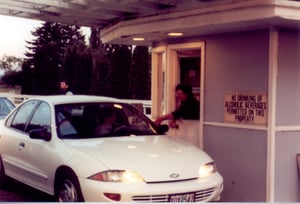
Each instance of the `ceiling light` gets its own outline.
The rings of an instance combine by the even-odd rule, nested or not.
[[[146,39],[142,37],[136,37],[131,40],[136,41],[144,41]]]
[[[171,32],[166,34],[169,36],[174,37],[184,36],[183,35],[183,33],[181,32]]]

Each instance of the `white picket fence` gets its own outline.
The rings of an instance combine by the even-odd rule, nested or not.
[[[24,101],[25,100],[33,96],[29,95],[27,95],[17,94],[4,92],[0,92],[0,96],[4,96],[11,100],[15,105],[17,105]]]
[[[126,99],[122,99],[122,101],[133,105],[141,109],[144,113],[146,115],[150,118],[151,118],[151,107],[152,109],[151,101],[149,100],[138,100]],[[33,95],[25,95],[12,92],[0,92],[0,96],[4,96],[11,100],[16,106],[25,100],[31,97],[33,97]]]

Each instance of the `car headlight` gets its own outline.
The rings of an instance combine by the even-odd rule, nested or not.
[[[89,179],[105,182],[114,182],[131,183],[140,183],[144,182],[144,179],[138,174],[132,171],[122,170],[108,170],[110,171],[106,171],[95,174],[89,177]]]
[[[200,167],[198,172],[199,174],[199,178],[204,178],[208,176],[217,171],[216,166],[214,162],[209,162],[211,163],[207,163],[203,165]]]

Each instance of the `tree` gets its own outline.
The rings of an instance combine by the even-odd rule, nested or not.
[[[103,46],[100,36],[100,29],[95,27],[92,27],[91,30],[91,34],[89,39],[89,43],[91,44],[89,44],[91,49],[95,50],[103,48]]]
[[[70,85],[74,93],[85,94],[103,95],[121,98],[129,98],[146,99],[150,98],[150,86],[149,57],[148,48],[137,48],[134,54],[134,63],[131,62],[132,56],[132,46],[124,45],[120,45],[102,44],[100,37],[100,30],[96,28],[92,28],[89,49],[84,42],[84,38],[79,30],[79,27],[47,22],[32,33],[36,38],[33,42],[29,42],[28,51],[26,54],[26,59],[22,67],[22,75],[23,79],[33,79],[31,80],[23,80],[22,85],[22,93],[27,94],[36,94],[45,95],[58,93],[60,79],[64,78],[70,81]]]
[[[31,73],[33,81],[31,85],[33,86],[31,87],[26,86],[27,94],[39,94],[43,95],[48,94],[57,94],[59,87],[59,81],[63,73],[63,64],[65,53],[66,48],[72,45],[76,42],[84,41],[84,37],[81,33],[78,26],[65,25],[60,23],[55,23],[45,22],[43,25],[31,33],[37,38],[31,42],[28,42],[28,51],[29,52],[25,53],[26,57],[26,66],[23,66],[24,70],[30,68],[34,70],[30,72],[23,70],[27,74]]]
[[[105,45],[102,42],[100,36],[100,29],[98,28],[91,28],[91,35],[89,39],[90,43],[91,44],[89,44],[92,56],[93,61],[93,65],[91,82],[91,86],[90,93],[94,95],[98,95],[107,96],[109,95],[108,88],[109,80],[108,82],[108,77],[110,73],[109,59],[108,54],[105,49]]]
[[[148,47],[136,47],[132,56],[132,46],[107,44],[102,44],[100,37],[100,30],[96,28],[91,28],[90,45],[90,49],[92,50],[93,62],[91,93],[97,95],[110,96],[120,98],[146,99],[150,99],[151,91],[150,54],[149,56]]]
[[[63,78],[68,79],[69,79],[71,87],[72,90],[77,94],[90,94],[91,85],[92,71],[93,66],[92,61],[92,56],[91,52],[84,43],[85,42],[80,41],[69,47],[66,50],[65,58],[64,61]]]
[[[34,75],[34,70],[30,67],[30,63],[27,61],[25,61],[22,65],[21,83],[21,94],[28,94],[32,93],[32,87],[34,87],[34,83],[33,82],[35,81],[33,77]],[[27,80],[30,79],[32,80]]]
[[[13,87],[17,85],[21,85],[21,73],[22,75],[21,71],[11,70],[7,71],[6,71],[4,76],[2,78],[2,83],[6,84],[7,86],[11,86]]]
[[[21,75],[20,70],[21,72],[21,67],[23,60],[14,56],[7,56],[5,55],[1,58],[0,63],[0,69],[3,70],[4,74],[4,75],[1,80],[3,81],[1,82],[7,85],[10,86],[20,85],[21,83]]]
[[[0,63],[0,69],[5,70],[3,71],[14,70],[21,70],[21,66],[23,61],[21,58],[18,58],[14,56],[9,56],[5,55],[1,58]]]
[[[149,48],[144,46],[136,46],[134,50],[132,59],[131,64],[131,66],[129,78],[129,88],[130,98],[135,99],[150,99],[151,95],[151,84],[150,59]]]
[[[110,62],[109,67],[110,65],[110,71],[108,75],[108,79],[109,83],[107,88],[108,90],[108,96],[110,96],[124,99],[129,98],[128,90],[129,80],[129,76],[131,60],[131,54],[132,46],[122,45],[110,45],[109,49],[109,58]]]

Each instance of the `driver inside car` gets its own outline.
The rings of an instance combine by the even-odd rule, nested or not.
[[[99,116],[99,122],[95,130],[95,135],[98,136],[110,134],[113,132],[113,128],[115,123],[116,123],[117,119],[116,113],[113,107],[109,107],[109,106],[101,109]]]

